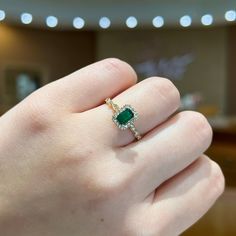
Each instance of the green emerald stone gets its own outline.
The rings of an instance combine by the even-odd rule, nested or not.
[[[134,113],[128,108],[127,108],[119,114],[116,118],[116,119],[120,125],[124,125],[128,123],[134,116]]]

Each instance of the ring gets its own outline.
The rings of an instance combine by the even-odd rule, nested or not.
[[[130,129],[137,140],[141,140],[141,136],[137,130],[134,124],[134,121],[138,119],[138,114],[131,105],[124,105],[123,107],[119,108],[120,107],[111,100],[113,99],[107,98],[105,101],[108,106],[113,110],[114,114],[112,117],[113,122],[117,125],[117,127],[121,129],[121,130]]]

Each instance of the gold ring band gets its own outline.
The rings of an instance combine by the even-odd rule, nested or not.
[[[108,106],[112,109],[114,113],[112,117],[113,122],[117,125],[117,127],[121,129],[122,130],[124,130],[128,128],[130,129],[137,140],[141,140],[141,136],[137,130],[134,124],[134,121],[138,119],[138,114],[131,105],[126,105],[120,108],[119,106],[112,101],[112,99],[108,98],[105,101]]]

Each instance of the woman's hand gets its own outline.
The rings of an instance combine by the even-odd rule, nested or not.
[[[117,59],[106,59],[82,69],[66,77],[49,84],[36,91],[0,118],[0,235],[12,236],[137,236],[178,235],[193,224],[207,211],[224,189],[224,178],[218,165],[203,154],[211,143],[212,131],[207,121],[200,113],[188,111],[172,115],[179,107],[180,99],[178,91],[169,80],[161,78],[150,78],[136,84],[136,74],[128,64]],[[112,121],[112,111],[103,101],[110,96],[118,105],[131,104],[138,112],[140,117],[135,123],[143,138],[136,142],[130,130],[121,131]]]

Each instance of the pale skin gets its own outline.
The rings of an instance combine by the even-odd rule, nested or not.
[[[190,111],[175,113],[180,104],[180,95],[173,83],[166,79],[158,77],[149,78],[139,83],[133,69],[126,63],[117,59],[112,58],[95,63],[43,87],[32,94],[0,118],[0,235],[9,236],[146,236],[166,236],[179,235],[197,221],[209,209],[224,190],[224,178],[220,166],[203,154],[210,145],[212,138],[212,129],[203,115]],[[135,123],[143,138],[137,142],[129,130],[121,131],[111,120],[113,112],[103,101],[108,97],[121,106],[130,103],[138,112],[140,117]]]

